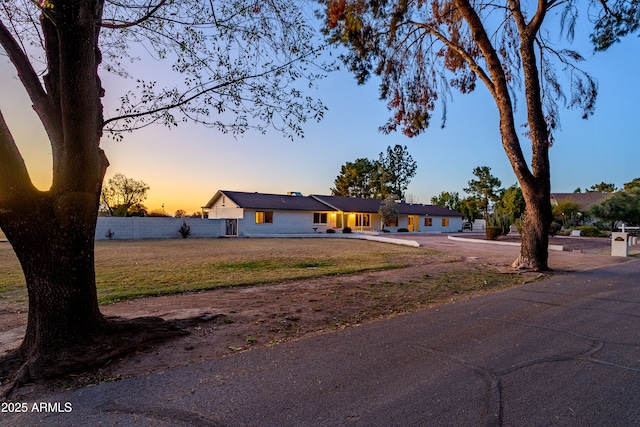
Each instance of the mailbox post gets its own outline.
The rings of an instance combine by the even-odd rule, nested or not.
[[[614,256],[628,257],[628,247],[629,237],[628,233],[624,232],[613,232],[611,238],[612,246],[611,251],[611,255]]]

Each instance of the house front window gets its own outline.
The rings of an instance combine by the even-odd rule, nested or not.
[[[442,218],[442,227],[448,227],[449,225],[449,218]]]
[[[370,214],[357,214],[355,220],[356,218],[356,227],[361,227],[359,226],[365,227],[369,227],[370,225]]]
[[[273,211],[256,211],[256,224],[269,223],[273,223]]]
[[[428,227],[434,226],[433,225],[433,218],[424,218],[424,225]]]
[[[327,213],[315,212],[313,215],[313,223],[316,224],[327,224]]]

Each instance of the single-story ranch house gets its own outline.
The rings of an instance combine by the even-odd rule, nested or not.
[[[209,219],[225,220],[225,235],[230,236],[244,236],[268,234],[295,234],[324,233],[328,230],[339,232],[348,226],[354,232],[380,232],[383,227],[379,212],[382,200],[332,196],[314,195],[304,196],[296,192],[291,192],[285,195],[229,191],[219,190],[202,209],[207,212]],[[463,214],[438,206],[398,202],[399,215],[395,224],[383,228],[393,232],[403,228],[411,232],[456,232],[462,230]]]
[[[576,203],[579,207],[580,215],[586,215],[589,210],[593,205],[598,204],[610,197],[614,193],[588,192],[583,193],[551,193],[551,201],[552,207],[558,206],[558,204],[567,201]],[[594,224],[599,220],[596,218],[591,218],[589,223]]]

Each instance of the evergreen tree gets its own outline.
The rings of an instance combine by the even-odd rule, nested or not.
[[[412,178],[416,175],[417,169],[417,164],[407,150],[407,147],[396,144],[393,148],[389,146],[385,153],[380,153],[378,162],[380,178],[380,188],[383,198],[391,195],[399,199],[403,199],[407,188]]]
[[[331,190],[332,195],[362,198],[369,198],[376,197],[378,192],[378,169],[377,164],[365,158],[361,158],[352,162],[348,162],[341,167],[340,173],[336,178],[334,182],[334,186]]]
[[[468,182],[469,187],[464,189],[464,191],[476,199],[478,208],[483,212],[483,218],[487,221],[492,204],[499,200],[504,190],[500,189],[501,181],[490,173],[491,169],[488,165],[474,168],[473,174],[478,178]]]

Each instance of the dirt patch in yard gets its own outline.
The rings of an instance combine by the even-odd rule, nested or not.
[[[146,348],[83,374],[65,378],[43,385],[23,387],[18,394],[33,396],[54,388],[76,387],[99,381],[108,381],[162,370],[323,333],[329,332],[418,310],[430,309],[436,306],[537,280],[544,280],[544,274],[513,271],[509,266],[518,254],[518,247],[449,241],[445,236],[415,236],[406,235],[405,239],[418,240],[422,248],[438,250],[437,254],[425,251],[406,260],[407,268],[298,280],[275,284],[222,289],[126,301],[103,306],[102,311],[106,316],[126,318],[156,316],[180,322],[191,334]],[[559,252],[550,250],[550,264],[557,275],[625,262],[630,259],[610,257],[599,253],[592,254],[586,246],[581,249]],[[3,352],[20,344],[26,323],[26,302],[0,305],[0,348]]]

